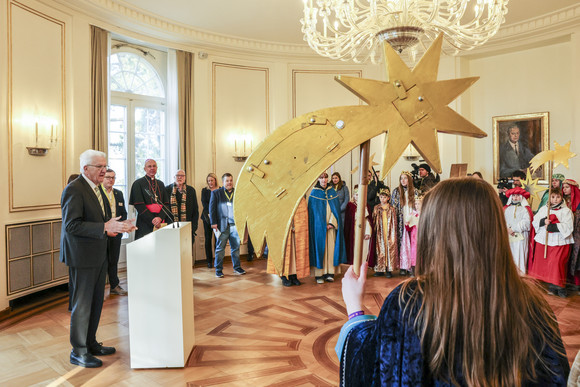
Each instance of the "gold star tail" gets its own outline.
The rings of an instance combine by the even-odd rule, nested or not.
[[[530,169],[532,172],[536,171],[539,167],[550,161],[553,161],[554,150],[547,150],[539,153],[530,160]]]

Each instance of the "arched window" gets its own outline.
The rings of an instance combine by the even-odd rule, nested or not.
[[[113,47],[113,52],[109,58],[109,84],[111,95],[109,114],[108,149],[108,163],[117,175],[115,187],[123,191],[127,200],[129,191],[133,182],[144,175],[143,165],[146,159],[151,158],[156,160],[158,165],[157,177],[164,182],[167,176],[167,156],[166,88],[163,80],[167,78],[166,69],[166,53],[158,51],[117,42]]]
[[[128,93],[138,94],[148,96],[165,98],[165,93],[162,81],[153,66],[145,59],[135,54],[127,52],[121,52],[110,55],[110,90]]]

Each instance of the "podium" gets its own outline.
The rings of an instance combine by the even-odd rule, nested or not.
[[[145,236],[127,245],[127,270],[129,323],[131,368],[157,368],[184,367],[194,344],[193,286],[191,226],[190,222],[180,222],[181,227],[175,228],[169,225]]]

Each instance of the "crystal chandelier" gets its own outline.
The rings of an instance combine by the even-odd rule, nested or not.
[[[380,63],[382,56],[380,52],[382,42],[387,42],[400,53],[413,46],[413,54],[418,50],[424,50],[440,33],[444,33],[445,41],[444,51],[449,54],[455,54],[461,50],[469,50],[484,43],[496,33],[503,22],[509,0],[304,0],[304,16],[301,21],[305,41],[319,54],[333,59],[352,60],[358,64],[369,60],[373,63]]]

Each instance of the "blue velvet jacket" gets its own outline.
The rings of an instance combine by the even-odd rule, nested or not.
[[[318,183],[311,192],[308,202],[309,230],[309,247],[310,265],[322,269],[326,243],[327,223],[326,224],[327,203],[337,221],[336,239],[333,257],[333,265],[337,266],[341,263],[346,263],[346,252],[344,238],[344,230],[342,222],[341,208],[337,193],[330,185],[324,190]]]
[[[419,304],[405,316],[399,303],[399,296],[401,289],[400,285],[387,296],[378,318],[371,316],[358,316],[348,321],[342,328],[336,349],[340,362],[340,386],[453,386],[448,380],[435,380],[430,372],[427,361],[422,357],[421,341],[412,324],[419,310]],[[537,381],[524,381],[523,386],[566,386],[570,368],[567,357],[558,355],[550,346],[538,350],[542,353],[543,361],[548,365],[549,371],[539,363],[534,366],[537,373]],[[461,386],[467,386],[459,366],[455,377]],[[555,346],[561,348],[562,353],[565,353],[561,337],[553,337]]]

